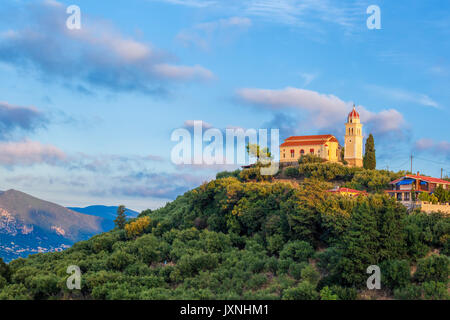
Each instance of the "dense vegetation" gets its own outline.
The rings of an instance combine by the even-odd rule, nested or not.
[[[164,207],[154,211],[148,210],[124,226],[76,244],[64,252],[34,255],[26,259],[18,259],[7,265],[0,262],[0,299],[225,299],[351,299],[362,298],[366,292],[367,266],[379,265],[382,273],[382,290],[376,294],[403,299],[448,299],[450,219],[438,213],[429,215],[419,212],[407,213],[404,207],[383,194],[372,194],[367,197],[352,198],[324,192],[332,186],[326,180],[337,178],[344,180],[350,185],[378,192],[394,174],[375,170],[350,169],[341,166],[334,171],[334,164],[304,163],[299,166],[306,177],[299,185],[282,182],[248,182],[249,176],[239,171],[219,174],[217,179],[186,193]],[[82,272],[82,290],[67,290],[66,281],[69,276],[66,272],[69,265],[78,265]]]

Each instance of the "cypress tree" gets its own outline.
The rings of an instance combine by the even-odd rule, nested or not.
[[[117,210],[117,216],[115,220],[114,221],[115,225],[120,229],[124,229],[126,222],[125,206],[121,205],[120,205]]]
[[[376,168],[376,157],[375,152],[374,139],[372,134],[370,134],[366,141],[365,148],[365,154],[363,160],[363,165],[365,169],[372,169],[372,170]]]

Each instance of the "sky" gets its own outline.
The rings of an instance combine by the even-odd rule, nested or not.
[[[374,134],[378,169],[409,170],[413,154],[413,171],[437,177],[450,175],[449,111],[450,103],[450,2],[434,0],[427,1],[235,0],[67,0],[2,0],[0,6],[0,190],[16,189],[65,206],[112,205],[123,204],[132,209],[158,208],[190,189],[213,178],[217,172],[238,167],[219,165],[176,165],[171,159],[171,153],[176,143],[170,139],[175,129],[185,128],[192,131],[193,120],[202,120],[204,128],[279,129],[281,141],[291,135],[334,134],[343,145],[346,116],[355,104],[364,125],[364,135]],[[81,29],[69,29],[65,23],[70,16],[66,10],[71,5],[79,6],[81,14]],[[369,29],[367,8],[373,4],[380,8],[381,29]]]

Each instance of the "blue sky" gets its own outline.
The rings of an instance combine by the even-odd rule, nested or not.
[[[0,6],[0,190],[14,188],[63,205],[78,206],[97,204],[115,205],[122,203],[133,209],[157,208],[187,190],[213,177],[221,166],[176,166],[170,162],[170,153],[175,143],[170,140],[172,130],[188,126],[190,120],[203,120],[207,126],[223,129],[230,127],[253,128],[280,128],[281,139],[293,134],[333,133],[342,143],[345,117],[355,102],[360,111],[366,135],[374,133],[377,152],[378,168],[409,169],[409,155],[414,154],[414,171],[435,176],[450,174],[449,110],[450,96],[450,3],[434,0],[429,1],[233,0],[214,0],[40,1],[3,0]],[[68,30],[65,26],[67,7],[74,4],[81,8],[82,30]],[[366,25],[368,5],[378,5],[381,10],[381,30],[369,30]]]

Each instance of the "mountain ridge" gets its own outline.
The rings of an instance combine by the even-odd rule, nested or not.
[[[33,253],[64,250],[76,242],[87,239],[96,234],[113,229],[113,223],[107,219],[97,216],[84,214],[64,207],[54,203],[37,198],[33,196],[17,190],[11,189],[0,193],[0,257],[3,257],[7,261],[20,257],[24,257]]]

